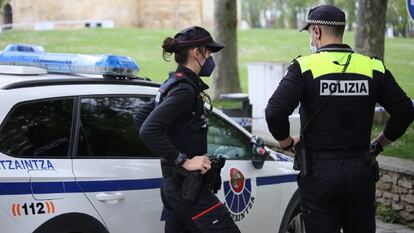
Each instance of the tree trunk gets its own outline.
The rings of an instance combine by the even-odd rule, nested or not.
[[[254,3],[253,2],[249,2],[249,7],[251,27],[254,28],[260,28],[260,10],[258,6]]]
[[[348,15],[347,19],[348,23],[348,31],[352,31],[353,29],[353,25],[355,21],[356,2],[355,0],[351,0],[346,2],[347,6]]]
[[[297,11],[295,7],[292,7],[290,12],[289,19],[289,28],[296,29],[297,29],[298,25],[297,16]]]
[[[216,40],[227,45],[223,50],[216,54],[213,55],[216,63],[216,67],[212,81],[211,96],[213,100],[218,99],[221,93],[234,93],[241,92],[239,77],[238,67],[237,44],[237,0],[215,0],[214,15],[214,35]]]
[[[355,37],[355,48],[357,52],[370,56],[377,57],[382,60],[384,59],[385,24],[387,3],[388,0],[359,0],[358,14],[357,25],[357,29]]]

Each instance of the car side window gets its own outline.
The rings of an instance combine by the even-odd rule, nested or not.
[[[158,157],[140,140],[136,117],[143,109],[146,106],[152,104],[153,97],[129,97],[95,97],[81,98],[80,115],[80,123],[78,149],[77,155],[82,157],[87,156],[120,157]]]
[[[233,126],[226,122],[222,119],[212,114],[208,118],[208,122],[209,126],[208,131],[208,155],[221,155],[228,159],[235,160],[246,160],[251,158],[250,144],[249,139]]]
[[[54,100],[48,100],[22,103],[13,108],[0,129],[0,151],[6,154],[14,156],[31,157],[64,157],[68,156],[72,119],[73,105],[74,99],[58,99]]]

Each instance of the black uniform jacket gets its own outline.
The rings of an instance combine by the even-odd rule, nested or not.
[[[414,108],[412,102],[398,85],[390,71],[386,69],[381,61],[354,53],[349,46],[342,44],[332,44],[320,48],[316,54],[298,58],[292,61],[278,87],[269,100],[265,112],[268,127],[274,138],[278,140],[285,140],[289,135],[289,124],[288,117],[300,103],[301,126],[302,128],[327,98],[331,98],[314,118],[304,133],[306,140],[306,145],[312,149],[329,149],[368,148],[370,141],[370,137],[375,104],[380,103],[390,115],[389,119],[384,130],[385,137],[393,141],[401,136],[414,119]],[[347,71],[341,77],[340,73],[349,54],[352,55]]]
[[[186,82],[180,82],[169,90],[162,102],[151,112],[142,125],[140,131],[140,137],[144,142],[148,146],[161,157],[161,161],[167,162],[173,165],[180,152],[190,157],[197,155],[204,155],[207,151],[207,124],[203,118],[204,108],[204,103],[199,93],[209,87],[191,70],[182,66],[177,67],[176,75],[181,79],[187,79]]]

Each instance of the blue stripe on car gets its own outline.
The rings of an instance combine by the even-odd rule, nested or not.
[[[153,178],[149,179],[129,180],[84,181],[76,182],[75,181],[57,182],[33,182],[32,184],[29,182],[13,182],[15,183],[8,182],[0,183],[0,195],[11,195],[32,194],[32,187],[34,193],[39,194],[62,193],[92,192],[109,191],[134,190],[138,190],[153,189],[159,188],[161,183],[162,178]]]
[[[114,180],[92,181],[81,181],[77,182],[73,181],[55,182],[4,182],[0,183],[0,195],[14,195],[33,194],[31,193],[40,194],[63,193],[93,192],[110,191],[135,190],[140,190],[155,189],[159,188],[162,180],[162,178],[148,178],[150,179],[127,180]],[[257,177],[256,182],[257,186],[271,185],[292,182],[296,181],[296,175],[289,174],[291,175],[270,176],[264,177]]]
[[[290,174],[288,175],[271,176],[263,177],[257,177],[256,184],[258,186],[270,185],[279,184],[283,183],[296,182],[297,178],[297,176],[295,173],[294,175]]]

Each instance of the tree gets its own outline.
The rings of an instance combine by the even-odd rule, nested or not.
[[[394,1],[390,1],[388,6],[387,13],[387,24],[391,24],[393,27],[394,33],[395,34],[393,35],[406,37],[407,35],[408,28],[409,24],[409,18],[408,13],[406,9],[406,0],[392,0]]]
[[[261,27],[261,18],[263,17],[266,21],[267,26],[272,19],[270,19],[266,16],[266,12],[267,10],[271,11],[273,7],[273,1],[271,0],[243,0],[241,1],[242,11],[242,19],[247,21],[252,28],[257,28]]]
[[[298,24],[298,14],[303,16],[300,23],[302,23],[306,20],[308,11],[309,8],[317,6],[319,1],[317,0],[289,0],[288,2],[287,0],[287,5],[290,10],[289,19],[289,27],[292,28],[297,29],[299,25]]]
[[[352,31],[353,27],[353,25],[355,22],[356,16],[355,11],[356,13],[356,0],[336,0],[335,3],[339,8],[343,10],[347,13],[347,17],[346,19],[348,26],[348,31]]]
[[[215,39],[227,45],[222,51],[214,55],[215,60],[217,65],[213,76],[212,83],[211,96],[213,100],[218,99],[220,94],[241,92],[239,77],[238,66],[237,43],[237,0],[215,0],[214,13],[214,31]]]
[[[244,0],[243,2],[242,0],[242,5],[243,19],[247,21],[252,28],[257,28],[261,26],[260,23],[260,14],[262,9],[259,8],[259,4],[255,3],[254,0]]]
[[[285,28],[285,17],[286,13],[285,8],[286,8],[286,4],[284,0],[275,0],[275,7],[278,15],[276,21],[276,28]]]
[[[359,0],[357,17],[357,23],[358,25],[355,37],[355,48],[357,52],[370,56],[377,57],[383,61],[384,55],[385,27],[386,12],[387,6],[387,0]]]
[[[352,31],[354,22],[355,22],[356,16],[355,11],[356,13],[356,1],[354,0],[347,0],[346,3],[346,7],[348,14],[347,23],[348,21],[348,31]]]

